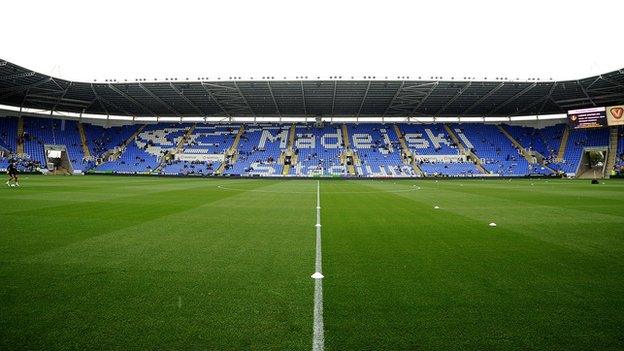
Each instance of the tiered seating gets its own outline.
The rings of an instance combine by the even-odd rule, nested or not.
[[[545,144],[539,129],[529,127],[505,125],[504,127],[506,131],[510,134],[526,149],[530,151],[536,151],[543,155],[548,155],[548,150]]]
[[[93,156],[97,158],[100,157],[108,151],[120,146],[137,130],[138,126],[127,126],[106,128],[99,126],[87,124],[83,124],[83,125],[87,139],[87,144]]]
[[[473,162],[461,162],[457,160],[443,159],[446,156],[455,156],[460,155],[459,149],[441,124],[425,124],[421,125],[407,124],[402,124],[400,128],[405,137],[406,144],[415,157],[424,156],[428,158],[419,161],[419,166],[424,173],[428,176],[448,175],[449,176],[472,176],[480,174]]]
[[[519,126],[510,126],[506,125],[504,127],[506,131],[528,151],[533,151],[537,152],[552,162],[553,162],[558,150],[558,147],[551,151],[544,140],[544,135],[542,134],[542,130],[529,127]],[[528,170],[529,174],[538,174],[547,175],[553,173],[538,163],[530,163],[528,166]]]
[[[11,117],[7,117],[5,118],[0,118],[0,147],[4,148],[11,152],[15,152],[17,145],[17,118]]]
[[[403,164],[401,148],[392,126],[381,124],[348,124],[349,150],[343,144],[343,132],[340,125],[326,125],[320,128],[310,125],[297,125],[293,149],[299,162],[289,170],[291,176],[334,175],[347,175],[347,170],[340,160],[342,153],[352,150],[362,163],[355,168],[359,176],[415,176],[411,166]],[[419,165],[425,175],[452,176],[473,176],[481,174],[472,162],[468,162],[440,124],[419,125],[404,124],[399,127],[404,135],[407,146],[419,161]],[[457,124],[451,126],[464,145],[470,148],[482,159],[484,168],[492,174],[506,176],[524,176],[537,173],[548,174],[548,170],[537,164],[530,165],[507,138],[494,124]],[[282,175],[283,166],[278,162],[282,153],[288,146],[290,125],[255,124],[246,126],[237,149],[237,161],[223,170],[226,175]],[[607,128],[571,131],[563,161],[559,164],[555,160],[565,125],[561,124],[541,129],[506,125],[507,130],[523,147],[537,151],[545,157],[551,167],[567,173],[576,173],[584,148],[594,146],[607,147],[609,132]],[[153,172],[158,166],[162,155],[175,149],[188,128],[189,124],[155,124],[147,126],[123,151],[118,160],[101,163],[95,170],[104,172],[135,173]],[[190,175],[211,175],[221,167],[220,161],[200,161],[200,155],[212,155],[203,159],[219,159],[233,144],[240,125],[200,125],[196,126],[181,151],[185,156],[198,154],[197,159],[172,160],[161,169],[160,173]],[[87,170],[90,164],[84,160],[80,137],[75,121],[65,121],[65,129],[61,131],[63,121],[56,119],[25,118],[25,151],[37,163],[45,163],[43,144],[64,144],[75,169]],[[84,124],[87,142],[93,155],[98,157],[119,146],[137,130],[137,125],[108,128]],[[16,147],[17,121],[13,119],[0,119],[0,147],[14,151]],[[620,137],[615,169],[624,168],[624,137]],[[6,167],[7,159],[0,159],[0,168]],[[25,167],[30,167],[30,160],[23,160]]]
[[[453,145],[452,140],[444,128],[442,124],[403,124],[399,126],[401,131],[405,136],[406,142],[409,149],[416,155],[458,155],[459,151],[456,145]]]
[[[419,166],[424,173],[428,176],[436,176],[440,175],[451,176],[473,176],[481,174],[476,167],[473,162],[468,162],[432,163],[424,162],[419,164]]]
[[[619,135],[618,138],[618,145],[615,167],[616,172],[621,175],[624,175],[624,126],[620,126],[618,130]]]
[[[65,146],[74,170],[82,170],[89,167],[89,162],[85,161],[80,138],[76,122],[69,120],[64,121],[65,125],[63,130],[63,120],[56,119],[36,118],[28,118],[24,117],[24,142],[25,152],[30,156],[31,160],[38,162],[43,165],[45,164],[45,154],[44,145],[49,144]]]
[[[462,130],[464,135],[468,138],[473,147],[473,152],[481,158],[483,167],[489,172],[503,176],[523,176],[530,173],[529,165],[526,160],[513,145],[509,139],[494,125],[484,124],[463,124],[459,125],[454,125],[453,128]]]
[[[214,162],[192,161],[187,161],[175,160],[170,162],[163,168],[162,173],[170,175],[212,175],[219,168],[221,163],[216,161]]]
[[[184,146],[182,153],[187,154],[224,154],[232,145],[238,130],[239,126],[229,125],[220,125],[216,126],[196,126],[194,131],[189,140]],[[174,160],[166,164],[161,173],[168,174],[195,175],[210,175],[219,169],[221,163],[217,161],[210,162],[204,161],[188,161]]]
[[[239,153],[238,158],[235,163],[227,168],[224,173],[232,175],[264,175],[268,176],[281,174],[283,166],[278,163],[281,152],[287,148],[289,126],[285,125],[265,125],[246,125],[244,134],[241,137],[238,149]]]
[[[401,147],[397,137],[391,126],[378,124],[363,124],[359,125],[347,125],[349,136],[351,149],[356,151],[362,165],[357,167],[357,175],[370,176],[413,176],[414,172],[411,166],[405,165],[401,157]]]
[[[0,147],[7,150],[12,153],[15,152],[17,145],[17,118],[10,118],[0,118]],[[8,158],[0,157],[0,169],[5,169],[8,165]]]
[[[344,144],[342,138],[342,132],[340,126],[336,125],[328,125],[321,128],[310,126],[296,126],[295,151],[298,156],[298,162],[296,166],[291,168],[290,174],[299,176],[322,175],[347,175],[346,167],[340,163],[340,156],[344,151]]]
[[[161,124],[147,125],[140,134],[137,135],[136,139],[129,143],[119,159],[101,164],[96,168],[97,171],[123,173],[142,173],[151,172],[158,167],[160,157],[169,151],[175,148],[189,126],[184,124],[165,125]]]
[[[598,128],[596,129],[587,129],[571,130],[564,157],[565,161],[561,166],[561,171],[569,174],[576,173],[583,154],[583,149],[587,147],[608,147],[609,133],[609,128]]]
[[[557,171],[561,169],[561,163],[556,160],[560,145],[563,133],[566,126],[565,124],[559,124],[557,125],[551,126],[540,129],[537,129],[541,135],[541,138],[545,148],[543,153],[540,151],[545,158],[549,167]]]
[[[184,153],[191,154],[224,154],[232,145],[239,128],[239,125],[218,125],[216,126],[197,126],[184,148]]]
[[[615,167],[616,171],[620,174],[624,174],[624,126],[618,128],[618,147],[617,156],[615,159]]]

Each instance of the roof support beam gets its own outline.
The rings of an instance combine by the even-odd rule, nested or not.
[[[472,82],[469,81],[469,82],[462,87],[445,105],[436,112],[436,116],[438,116],[449,106],[458,98],[470,87]]]
[[[98,102],[107,115],[109,115],[109,113],[103,101],[98,94],[95,89],[92,83],[90,83],[90,87],[93,93],[95,98]]]
[[[439,84],[439,81],[436,81],[431,87],[429,91],[426,94],[420,101],[415,108],[411,111],[410,115],[414,115],[422,105],[428,98]]]
[[[63,93],[56,101],[53,107],[50,112],[50,115],[52,115],[61,101],[62,100],[63,100],[65,96],[73,84],[73,82],[69,82],[69,84],[68,86]]]
[[[21,102],[20,103],[20,113],[23,108],[24,103],[26,100],[29,94],[30,90],[30,88],[29,87],[26,91],[26,92],[22,98]]]
[[[514,101],[518,98],[525,94],[532,89],[538,84],[536,83],[532,83],[532,84],[526,87],[521,91],[517,93],[511,97],[501,104],[497,105],[494,109],[490,111],[487,115],[490,116],[494,113],[500,110],[505,106]]]
[[[554,90],[557,84],[556,82],[553,82],[548,94],[548,95],[540,97],[522,109],[511,114],[512,115],[520,115],[526,111],[531,109],[535,106],[541,103],[542,105],[537,114],[540,114],[544,107],[551,97]]]
[[[599,78],[611,84],[619,87],[624,88],[624,84],[619,83],[609,78],[601,76],[599,76]]]
[[[282,115],[280,111],[277,103],[273,92],[272,89],[271,84],[270,86],[270,81],[267,81],[267,85],[271,96],[277,112],[280,117],[282,117]]]
[[[585,97],[581,97],[583,98],[576,98],[560,100],[556,100],[554,101],[558,104],[562,104],[562,106],[567,106],[563,104],[565,104],[577,102],[584,102],[589,100],[589,98]],[[615,98],[624,97],[624,91],[622,92],[621,92],[609,94],[597,96],[594,96],[593,99],[600,100]]]
[[[92,83],[92,89],[98,100],[113,107],[117,110],[122,112],[124,114],[130,116],[135,116],[135,114],[129,112],[123,108],[122,108],[111,101],[105,99],[97,94]],[[110,115],[109,111],[105,108],[104,108],[106,112]]]
[[[470,106],[461,113],[460,116],[464,116],[470,111],[480,104],[495,93],[504,86],[504,82],[501,82],[501,83],[488,92],[487,94],[483,96]]]
[[[557,82],[554,82],[551,88],[550,88],[548,96],[545,99],[540,108],[538,112],[538,114],[541,114],[547,103],[550,100],[554,102],[552,99],[552,95],[557,85]]]
[[[405,84],[405,81],[402,81],[399,87],[396,91],[391,101],[390,102],[382,115],[382,117],[385,117],[388,112],[398,96]]]
[[[251,113],[252,116],[255,116],[255,113],[248,102],[246,98],[243,94],[241,90],[236,81],[234,81],[234,84],[240,96]]]
[[[601,77],[599,76],[597,77],[588,85],[587,89],[590,89],[595,83],[599,81]]]
[[[334,116],[334,112],[336,96],[337,86],[337,80],[335,80],[334,83],[333,93],[332,102],[331,112],[331,116]]]
[[[181,117],[180,113],[171,106],[165,102],[157,96],[141,83],[138,83],[139,87],[149,95],[160,104],[168,110],[173,113],[178,117]]]
[[[207,88],[207,85],[212,85],[204,82],[200,82],[201,86],[204,90],[215,103],[222,111],[227,117],[231,117],[230,113],[221,105],[215,97],[213,93]]]
[[[39,86],[48,82],[52,80],[52,78],[48,77],[32,84],[24,85],[13,87],[2,89],[0,89],[0,93],[8,91],[10,93],[0,96],[0,99],[3,99],[19,93],[26,90]]]
[[[303,80],[300,81],[300,82],[302,97],[304,113],[304,116],[307,116],[307,110],[305,97],[305,93],[304,89]]]
[[[369,81],[366,88],[365,92],[360,104],[358,111],[356,115],[356,117],[359,117],[360,114],[363,106],[365,102],[367,96],[371,85],[371,81],[369,79]]]
[[[583,93],[589,100],[592,104],[593,106],[597,106],[593,99],[590,96],[587,92],[585,88],[581,83],[580,80],[577,80],[577,83],[581,89]]]
[[[169,84],[172,89],[188,104],[200,114],[200,115],[205,116],[205,113],[200,109],[188,98],[184,95],[183,90],[178,89],[171,81]]]
[[[145,106],[119,89],[113,85],[108,83],[108,87],[132,103],[136,106],[151,114],[153,116],[158,116],[157,114],[150,109]]]

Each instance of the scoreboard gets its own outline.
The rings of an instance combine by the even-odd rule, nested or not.
[[[590,108],[571,110],[568,111],[568,121],[570,125],[573,129],[598,128],[607,126],[607,122],[606,107],[593,107],[595,108]]]

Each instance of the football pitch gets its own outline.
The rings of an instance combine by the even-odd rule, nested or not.
[[[203,350],[312,350],[315,288],[315,230],[318,185],[321,203],[324,340],[325,350],[624,350],[624,181],[611,180],[594,186],[586,180],[331,180],[209,179],[102,176],[50,177],[25,175],[19,188],[1,187],[0,286],[0,349]]]

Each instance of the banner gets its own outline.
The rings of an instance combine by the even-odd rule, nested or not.
[[[426,155],[414,154],[413,156],[416,161],[431,162],[443,163],[447,163],[466,162],[466,155]]]
[[[607,126],[606,109],[605,107],[594,107],[596,108],[591,108],[572,110],[568,111],[568,121],[570,125],[573,129],[596,128],[603,127]]]
[[[616,106],[613,106],[607,107],[606,111],[607,113],[607,121],[609,126],[620,125],[624,125],[624,105],[620,105]]]
[[[176,154],[175,159],[183,161],[187,161],[191,162],[195,161],[208,162],[224,162],[224,154],[189,154],[183,153],[181,154]]]

